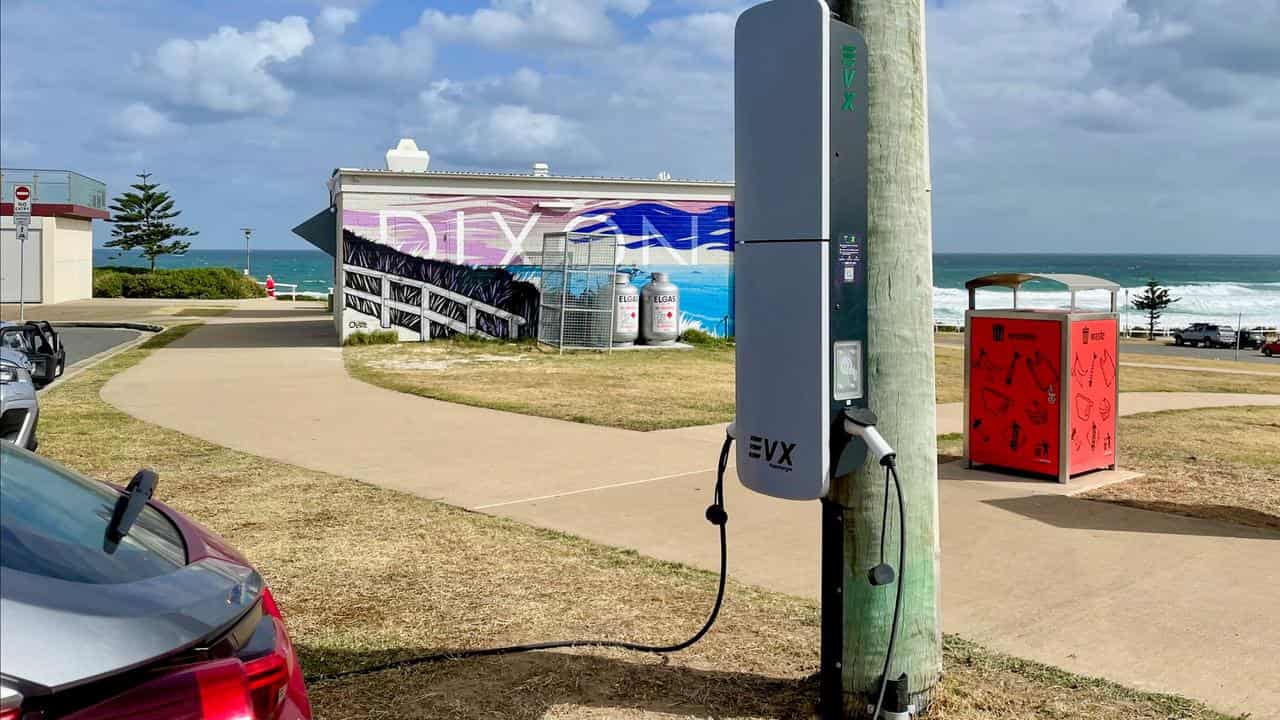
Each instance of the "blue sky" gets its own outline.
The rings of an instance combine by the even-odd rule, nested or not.
[[[200,231],[195,247],[237,247],[241,225],[254,226],[257,247],[301,248],[288,229],[326,205],[325,180],[337,166],[381,167],[385,150],[407,135],[432,152],[432,169],[525,170],[536,160],[550,163],[553,173],[732,178],[732,25],[745,3],[728,0],[511,0],[408,2],[269,0],[234,2],[4,0],[0,8],[0,164],[75,169],[106,181],[113,196],[145,169],[173,192],[188,224]],[[1271,0],[934,0],[927,9],[935,247],[940,251],[1191,252],[1277,252],[1280,199],[1280,3]]]

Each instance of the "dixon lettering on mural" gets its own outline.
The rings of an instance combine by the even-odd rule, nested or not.
[[[696,201],[644,202],[613,200],[572,200],[576,208],[568,213],[539,210],[543,198],[507,197],[419,196],[407,203],[403,198],[362,197],[360,204],[368,208],[347,206],[343,214],[343,228],[412,256],[475,265],[523,265],[538,248],[543,234],[553,232],[611,233],[619,238],[619,263],[672,265],[727,264],[733,248],[732,205],[726,202]]]

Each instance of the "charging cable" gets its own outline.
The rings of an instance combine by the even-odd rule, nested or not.
[[[876,702],[871,716],[872,720],[880,720],[889,681],[889,674],[899,630],[904,585],[906,537],[905,527],[906,523],[904,495],[896,469],[896,453],[875,427],[879,419],[871,410],[863,408],[851,408],[844,411],[844,428],[850,435],[863,441],[869,454],[885,469],[884,501],[880,539],[879,563],[868,572],[869,582],[874,586],[881,586],[896,582],[894,607],[889,638]],[[899,521],[899,548],[896,578],[894,568],[885,563],[885,542],[888,529],[889,487],[891,479],[896,492]]]
[[[723,603],[727,572],[727,550],[726,525],[728,516],[724,508],[723,483],[731,446],[735,438],[734,424],[729,424],[719,457],[712,504],[705,511],[706,519],[719,529],[720,564],[718,586],[714,604],[707,619],[698,631],[684,641],[667,645],[652,645],[610,640],[585,639],[546,642],[456,651],[419,656],[346,671],[317,675],[306,678],[306,682],[314,684],[448,660],[504,655],[545,650],[588,647],[621,649],[654,654],[667,654],[684,650],[702,639],[715,623]]]

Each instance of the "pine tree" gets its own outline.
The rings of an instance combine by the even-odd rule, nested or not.
[[[1148,339],[1153,340],[1156,327],[1163,311],[1174,303],[1178,302],[1181,298],[1171,298],[1169,290],[1161,286],[1157,280],[1151,278],[1146,285],[1146,289],[1131,302],[1134,307],[1147,313],[1148,321]]]
[[[181,213],[173,209],[174,201],[167,191],[159,190],[158,184],[148,181],[152,173],[142,173],[137,176],[141,181],[132,185],[130,190],[115,198],[109,209],[114,213],[109,222],[113,224],[112,239],[104,243],[105,247],[118,248],[126,251],[137,249],[150,261],[151,271],[155,270],[157,258],[165,254],[182,255],[189,249],[191,243],[171,238],[195,236],[199,233],[186,227],[174,225],[170,221]]]

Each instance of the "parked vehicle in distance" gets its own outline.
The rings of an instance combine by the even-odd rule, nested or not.
[[[31,374],[38,388],[50,383],[64,373],[66,362],[66,352],[59,335],[48,321],[31,321],[19,324],[0,320],[0,345],[22,353],[31,361]]]
[[[0,442],[0,646],[0,719],[132,720],[310,720],[312,716],[300,666],[279,608],[263,579],[244,557],[218,536],[152,498],[159,477],[150,470],[139,471],[123,490],[78,474],[27,451]]]
[[[1267,357],[1280,356],[1280,338],[1264,343],[1261,348],[1261,353]]]
[[[24,354],[0,345],[0,440],[34,451],[38,447],[37,428],[39,416],[38,395],[30,372],[31,362]]]
[[[1230,326],[1205,323],[1195,323],[1174,332],[1175,345],[1181,346],[1183,345],[1226,348],[1234,347],[1236,339],[1234,330]]]
[[[1238,344],[1241,349],[1260,349],[1264,343],[1264,337],[1259,329],[1247,329],[1243,328],[1237,331],[1238,340]]]

